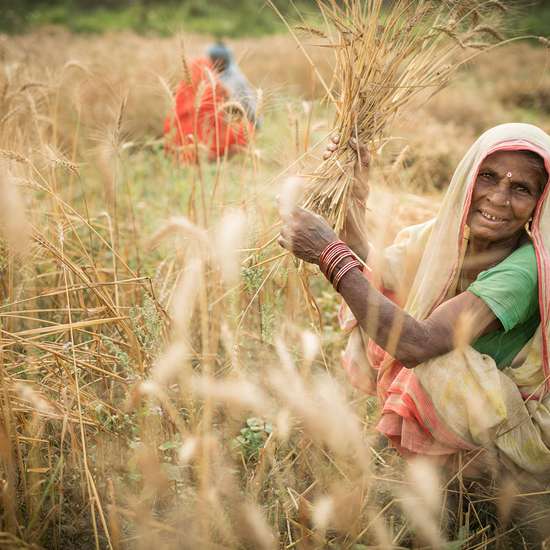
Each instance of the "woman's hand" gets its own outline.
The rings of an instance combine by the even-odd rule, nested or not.
[[[356,138],[352,137],[349,142],[350,147],[357,153],[357,160],[354,168],[355,184],[353,187],[353,197],[361,202],[366,202],[369,193],[368,178],[368,171],[371,159],[370,154],[367,147],[362,145],[358,145]],[[328,160],[334,152],[339,147],[340,137],[338,134],[334,134],[331,138],[327,147],[323,155],[323,160]]]
[[[302,208],[297,207],[287,214],[282,214],[283,224],[278,242],[282,247],[292,252],[296,257],[307,262],[319,265],[319,257],[326,246],[331,242],[338,240],[336,234],[325,220],[320,216]]]

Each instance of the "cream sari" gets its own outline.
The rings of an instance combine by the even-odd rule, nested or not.
[[[518,473],[543,483],[550,482],[550,362],[549,358],[550,304],[550,202],[548,198],[550,184],[546,186],[533,215],[532,232],[538,269],[540,324],[534,336],[515,358],[511,367],[499,372],[493,359],[467,346],[426,362],[411,370],[406,369],[372,342],[358,326],[348,308],[344,306],[340,313],[342,328],[352,331],[343,358],[343,364],[353,384],[366,393],[378,393],[383,413],[377,428],[405,453],[449,456],[461,450],[485,449],[488,455]],[[473,145],[457,167],[437,217],[429,222],[406,229],[398,235],[395,243],[384,251],[381,278],[381,289],[394,298],[397,293],[406,311],[417,319],[424,319],[441,303],[454,296],[468,240],[467,216],[470,206],[473,188],[481,162],[491,153],[502,150],[531,150],[543,157],[550,175],[550,137],[535,126],[524,124],[505,124],[487,131]]]

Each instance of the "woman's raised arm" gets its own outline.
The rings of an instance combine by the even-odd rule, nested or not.
[[[352,269],[339,282],[338,290],[350,308],[362,329],[379,345],[408,368],[412,368],[430,359],[444,354],[454,349],[458,343],[465,344],[471,343],[484,334],[499,328],[500,323],[488,306],[480,298],[469,292],[465,292],[437,307],[427,319],[419,321],[415,319],[376,289],[358,269]],[[326,246],[338,238],[323,218],[304,209],[298,208],[284,217],[279,244],[290,251],[302,260],[319,265],[319,258]]]

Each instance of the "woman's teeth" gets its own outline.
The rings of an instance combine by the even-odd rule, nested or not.
[[[480,214],[485,218],[491,221],[496,221],[500,222],[505,220],[504,219],[492,215],[485,211],[481,210],[480,209]]]

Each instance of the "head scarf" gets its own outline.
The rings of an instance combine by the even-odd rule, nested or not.
[[[233,61],[233,57],[231,52],[227,46],[221,42],[218,42],[208,47],[207,52],[208,57],[214,62],[218,60],[222,60],[225,66],[229,66]]]
[[[497,126],[482,134],[466,154],[456,169],[427,242],[405,308],[414,318],[423,319],[429,316],[433,309],[453,294],[462,265],[468,234],[466,222],[471,203],[473,191],[480,165],[487,156],[497,151],[508,151],[527,150],[535,152],[543,158],[547,171],[550,175],[550,136],[536,126],[519,123],[510,123]],[[530,396],[540,396],[550,391],[549,333],[550,329],[550,201],[547,200],[550,188],[547,182],[534,212],[531,230],[533,243],[536,253],[538,271],[540,326],[524,353],[526,357],[519,368],[511,369],[509,375],[515,380],[523,394]]]

